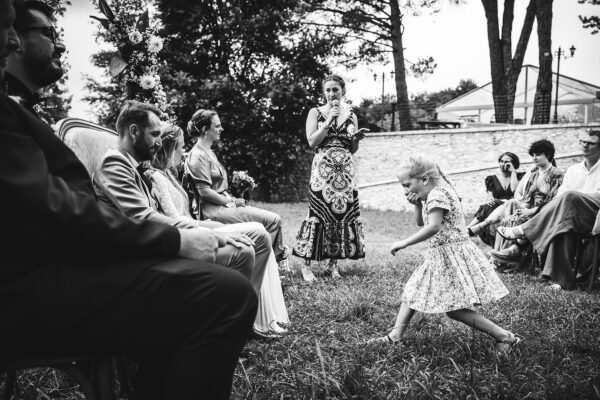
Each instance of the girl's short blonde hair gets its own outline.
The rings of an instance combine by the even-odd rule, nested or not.
[[[416,156],[411,156],[400,164],[398,168],[398,176],[402,170],[406,170],[410,178],[414,178],[419,179],[427,177],[432,180],[437,181],[441,179],[445,179],[445,177],[438,165],[435,161],[422,155],[414,155]]]

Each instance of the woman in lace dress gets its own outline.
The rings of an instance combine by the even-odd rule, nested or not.
[[[183,132],[179,127],[168,125],[161,131],[162,147],[155,155],[152,161],[152,167],[145,171],[145,175],[151,180],[153,193],[159,202],[164,213],[171,218],[184,219],[193,219],[189,212],[189,203],[187,194],[178,181],[174,172],[176,168],[181,162],[183,156],[184,142]],[[272,251],[271,252],[260,290],[258,311],[254,326],[255,331],[260,335],[266,336],[283,333],[287,331],[281,326],[290,323],[282,291],[277,262]],[[226,230],[228,225],[224,225],[220,230]]]
[[[368,341],[388,344],[400,342],[415,311],[430,313],[446,313],[451,318],[489,335],[496,340],[496,350],[505,351],[520,340],[512,333],[500,327],[476,311],[472,307],[500,299],[508,294],[508,290],[496,274],[491,264],[468,236],[460,199],[435,162],[422,156],[410,157],[399,169],[398,178],[410,203],[414,204],[414,211],[417,225],[424,227],[408,238],[393,243],[391,247],[392,255],[404,248],[429,239],[429,246],[425,254],[423,263],[415,270],[406,283],[401,298],[402,304],[394,327],[388,335]]]
[[[357,117],[349,107],[339,107],[346,90],[344,80],[335,74],[324,78],[323,89],[327,103],[319,107],[313,108],[309,112],[306,123],[306,133],[309,145],[316,150],[311,169],[308,217],[302,222],[293,250],[293,254],[306,260],[301,270],[304,280],[311,282],[316,278],[310,269],[311,260],[329,259],[327,270],[333,278],[340,277],[337,265],[337,259],[358,259],[364,257],[364,238],[361,223],[357,188],[355,182],[355,172],[352,154],[357,151],[359,142],[364,136],[365,129],[358,129]]]

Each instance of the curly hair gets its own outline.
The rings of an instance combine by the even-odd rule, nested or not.
[[[190,120],[187,125],[187,131],[190,137],[204,137],[206,130],[211,128],[212,122],[212,118],[217,115],[218,115],[216,111],[211,110],[199,109],[192,116]]]
[[[179,127],[175,125],[167,125],[162,128],[160,136],[163,144],[155,154],[152,161],[152,166],[163,171],[174,169],[176,164],[173,158],[175,149],[179,138],[184,136],[183,130]]]
[[[514,153],[510,152],[503,152],[498,158],[498,162],[500,162],[503,157],[507,156],[511,159],[511,163],[515,169],[518,169],[520,165],[520,160],[518,156]]]
[[[554,165],[556,165],[554,160],[555,150],[553,143],[546,139],[542,139],[532,143],[529,148],[528,152],[531,157],[535,154],[539,155],[540,154],[544,154],[548,160],[550,162]]]

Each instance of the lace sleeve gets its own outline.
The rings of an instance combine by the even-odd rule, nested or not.
[[[174,203],[169,190],[169,185],[171,184],[166,177],[159,171],[149,169],[145,173],[148,178],[152,181],[152,187],[153,193],[162,208],[165,215],[171,218],[178,219],[182,217],[181,213],[177,209]]]

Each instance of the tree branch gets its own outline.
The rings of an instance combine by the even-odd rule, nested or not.
[[[387,40],[391,40],[391,36],[383,34],[382,32],[375,32],[367,29],[361,28],[356,27],[350,28],[344,25],[338,24],[331,24],[312,22],[301,22],[301,24],[317,26],[329,27],[332,28],[342,28],[340,29],[359,31],[374,35],[382,38]]]

